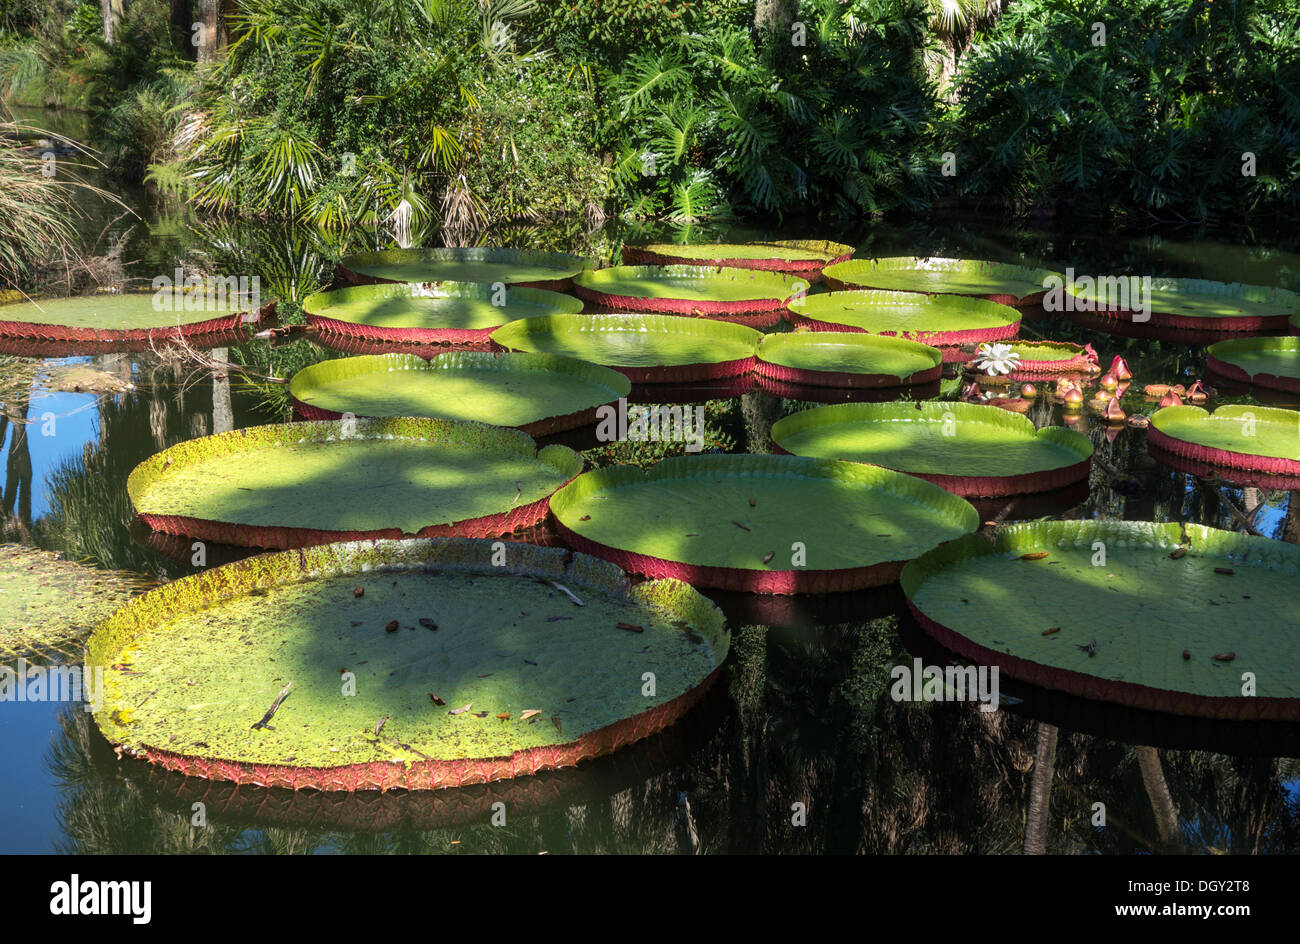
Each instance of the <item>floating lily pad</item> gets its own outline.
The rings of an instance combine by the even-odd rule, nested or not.
[[[472,421],[517,428],[531,435],[547,435],[596,421],[596,408],[628,395],[632,384],[617,371],[570,358],[543,354],[495,354],[483,352],[450,352],[431,360],[405,354],[353,357],[320,362],[295,373],[288,388],[296,409],[306,419],[337,419],[347,412],[359,417],[428,417]]]
[[[612,314],[604,315],[560,315],[516,321],[493,332],[493,342],[510,350],[540,352],[571,357],[619,370],[634,383],[675,383],[732,377],[747,373],[753,368],[757,346],[762,336],[751,328],[710,319],[642,314]]]
[[[671,265],[667,266],[621,266],[583,272],[573,280],[575,292],[587,302],[615,311],[679,314],[733,321],[757,328],[769,327],[779,322],[781,311],[790,298],[808,289],[809,283],[805,280],[770,272],[730,268],[712,268],[704,266]]]
[[[901,582],[911,608],[925,630],[945,647],[1019,681],[1080,696],[1174,714],[1234,720],[1300,720],[1300,637],[1296,633],[1295,585],[1300,575],[1300,546],[1187,524],[1185,541],[1177,524],[1096,520],[1019,524],[1000,530],[992,543],[981,537],[964,538],[931,552],[905,567]],[[1250,671],[1255,681],[1255,695],[1243,695],[1243,676]]]
[[[801,277],[814,281],[819,280],[825,265],[849,259],[855,250],[853,246],[824,240],[790,240],[766,242],[693,244],[654,243],[638,246],[623,246],[623,262],[628,265],[703,265],[773,271]]]
[[[1032,376],[1089,373],[1097,364],[1098,356],[1091,345],[1083,345],[1067,342],[1018,340],[1010,343],[1011,351],[1019,356],[1016,369],[1006,376],[1013,381]],[[977,355],[971,354],[973,360]]]
[[[419,248],[386,250],[345,257],[337,267],[339,280],[352,285],[387,282],[430,284],[448,282],[498,284],[564,291],[569,290],[574,275],[593,266],[591,259],[566,253],[475,247],[471,248]]]
[[[62,559],[57,554],[21,545],[0,545],[0,659],[7,662],[21,657],[33,661],[58,661],[79,655],[86,637],[96,625],[147,586],[149,582],[138,575],[100,570],[87,565]]]
[[[275,301],[252,308],[253,298],[237,294],[159,291],[100,294],[18,302],[0,306],[0,337],[29,342],[84,342],[93,344],[138,343],[175,337],[221,336],[242,337],[242,329],[270,319],[274,315]]]
[[[513,287],[502,289],[486,284],[445,282],[439,285],[399,284],[360,285],[333,291],[314,293],[302,302],[307,321],[319,328],[324,335],[371,341],[422,344],[486,344],[493,330],[510,321],[581,311],[582,303],[573,297],[541,289]]]
[[[128,491],[137,513],[152,529],[235,545],[286,548],[361,537],[394,538],[405,536],[491,536],[534,525],[546,517],[548,496],[581,470],[582,460],[571,450],[557,444],[538,450],[530,437],[516,430],[436,419],[386,419],[323,421],[253,427],[179,443],[138,465],[128,478]]]
[[[1201,330],[1244,331],[1285,330],[1290,317],[1300,309],[1300,294],[1276,288],[1196,279],[1156,278],[1151,280],[1150,310],[1139,314],[1132,305],[1130,285],[1119,286],[1104,278],[1097,282],[1075,281],[1066,287],[1070,294],[1087,306],[1084,311],[1104,319],[1132,321],[1137,316],[1148,326]]]
[[[920,479],[871,466],[791,456],[712,454],[663,460],[647,471],[629,465],[603,468],[582,475],[552,497],[552,508],[561,536],[575,548],[613,561],[628,571],[653,577],[674,576],[698,586],[766,593],[791,593],[853,590],[894,581],[902,563],[936,545],[978,528],[978,516],[970,504]]]
[[[1163,408],[1151,416],[1147,443],[1156,450],[1208,465],[1287,476],[1300,476],[1300,412],[1272,407],[1237,405],[1222,405],[1212,414],[1197,406],[1181,405]]]
[[[781,449],[796,455],[869,463],[923,478],[961,496],[1011,495],[1059,488],[1088,477],[1093,447],[1087,436],[1061,427],[1036,428],[1026,417],[992,406],[945,401],[917,403],[861,403],[824,406],[785,417],[772,426],[772,439]]]
[[[897,336],[940,347],[1007,340],[1016,337],[1020,326],[1020,312],[1008,306],[980,299],[906,292],[860,291],[843,291],[811,295],[794,300],[788,308],[787,319],[793,324],[819,331],[851,331]],[[959,360],[960,352],[944,351],[945,360]]]
[[[729,639],[720,612],[696,591],[674,580],[630,586],[615,566],[567,551],[511,543],[502,562],[491,541],[435,540],[345,543],[259,557],[171,583],[123,608],[95,632],[87,646],[88,664],[105,667],[105,699],[95,718],[106,737],[129,753],[185,774],[260,786],[341,790],[433,789],[511,778],[606,754],[669,726],[699,698],[725,658]],[[647,695],[646,672],[654,672],[654,690]]]
[[[1059,274],[1049,270],[996,262],[943,258],[890,257],[886,258],[850,260],[825,267],[824,278],[831,289],[859,288],[943,295],[969,296],[1018,307],[1037,304],[1044,294],[1046,280]]]
[[[1300,337],[1253,337],[1228,340],[1211,345],[1207,352],[1207,368],[1233,380],[1284,391],[1300,393]]]
[[[892,387],[935,383],[942,374],[943,354],[935,348],[902,338],[846,332],[795,332],[765,336],[761,342],[756,370],[761,377],[789,383],[844,387]]]

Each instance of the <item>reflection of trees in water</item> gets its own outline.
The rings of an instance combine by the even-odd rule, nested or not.
[[[157,573],[169,563],[134,543],[127,532],[134,515],[125,485],[132,468],[162,448],[193,437],[198,429],[206,433],[213,410],[213,386],[177,383],[176,366],[153,364],[142,358],[143,375],[135,391],[99,400],[99,438],[85,447],[82,456],[63,461],[49,476],[50,512],[41,522],[44,544],[74,558],[91,558],[104,567]]]
[[[1052,727],[1003,712],[987,713],[970,704],[893,702],[889,669],[913,659],[898,643],[891,618],[799,631],[747,626],[735,631],[734,658],[722,683],[728,711],[715,735],[685,761],[648,769],[622,786],[598,782],[540,812],[521,813],[506,803],[506,826],[492,826],[487,808],[478,822],[434,829],[395,829],[374,833],[263,825],[252,829],[212,822],[204,829],[191,828],[187,808],[163,807],[135,781],[139,769],[120,768],[81,710],[66,711],[49,760],[63,792],[58,812],[65,852],[290,852],[653,853],[718,852],[1004,853],[1022,850],[1033,835],[1046,853],[1166,851],[1293,852],[1300,848],[1300,803],[1287,797],[1286,782],[1300,775],[1298,762],[1237,758],[1197,751],[1156,751],[1059,730],[1054,757],[1035,788],[1037,736]],[[793,803],[806,804],[806,825],[793,825]],[[1096,802],[1105,806],[1106,828],[1092,825]]]
[[[0,451],[4,450],[7,435],[8,439],[3,487],[0,491],[0,541],[15,540],[30,544],[32,493],[32,466],[28,439],[29,429],[26,419],[30,396],[29,392],[25,391],[7,399],[0,414]]]

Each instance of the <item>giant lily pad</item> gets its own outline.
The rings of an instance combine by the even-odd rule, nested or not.
[[[892,387],[927,384],[938,381],[942,372],[943,354],[935,348],[902,338],[846,332],[796,332],[765,336],[761,342],[756,370],[760,376],[781,382],[843,387]]]
[[[324,421],[254,427],[182,442],[137,465],[128,479],[128,492],[139,516],[153,529],[235,545],[288,548],[352,538],[452,535],[491,536],[534,525],[546,516],[548,496],[581,469],[582,459],[569,449],[555,444],[538,450],[530,437],[516,430],[435,419],[390,419]]]
[[[495,328],[513,320],[534,318],[560,313],[581,311],[583,303],[567,295],[539,289],[514,287],[496,288],[488,284],[446,282],[439,285],[399,284],[362,285],[333,291],[315,293],[304,300],[303,306],[307,321],[319,328],[324,335],[378,342],[424,344],[486,344]]]
[[[857,403],[823,406],[783,418],[772,426],[773,442],[791,454],[869,463],[920,477],[962,496],[1011,495],[1059,488],[1088,477],[1093,448],[1088,437],[1061,427],[1036,428],[1026,417],[992,406],[947,401],[916,403]]]
[[[788,593],[854,590],[894,581],[903,562],[932,547],[979,527],[975,509],[963,500],[919,479],[872,466],[791,456],[714,454],[663,460],[647,471],[631,466],[605,467],[580,476],[552,497],[552,508],[561,536],[576,548],[616,562],[627,571],[653,577],[673,576],[699,586],[767,593]]]
[[[1233,380],[1300,394],[1300,337],[1250,337],[1222,341],[1210,346],[1207,351],[1207,368]]]
[[[1049,270],[996,262],[944,258],[890,257],[886,258],[851,260],[825,267],[824,274],[827,285],[833,289],[861,288],[943,295],[971,296],[1007,305],[1021,307],[1037,304],[1044,294],[1047,279],[1060,275]]]
[[[1005,340],[1016,337],[1020,326],[1020,314],[1014,308],[986,300],[940,295],[926,295],[908,292],[843,291],[818,294],[795,299],[788,308],[787,319],[793,324],[819,331],[849,331],[898,336],[940,347]],[[956,351],[945,351],[945,360],[959,360],[961,355]]]
[[[604,315],[560,315],[516,321],[496,330],[491,337],[495,343],[510,350],[541,352],[572,357],[619,370],[634,383],[675,383],[726,378],[748,373],[754,364],[756,348],[762,336],[751,328],[708,319],[644,314],[612,314]]]
[[[789,240],[766,242],[680,245],[671,243],[654,243],[638,246],[624,245],[622,253],[624,263],[630,265],[701,265],[773,271],[818,281],[825,265],[846,260],[854,253],[854,246],[823,240]]]
[[[0,337],[23,341],[85,342],[94,344],[119,343],[140,343],[177,337],[242,337],[241,328],[271,319],[276,302],[254,306],[255,298],[234,293],[197,291],[134,292],[42,299],[0,305]]]
[[[495,354],[484,352],[450,352],[431,360],[404,354],[354,357],[320,362],[296,373],[288,387],[296,410],[307,419],[338,419],[346,413],[364,417],[422,416],[473,421],[518,428],[531,435],[550,434],[594,422],[597,408],[627,396],[632,386],[626,377],[613,370],[570,358],[543,354]]]
[[[1300,637],[1296,632],[1295,584],[1300,575],[1300,546],[1187,524],[1095,520],[1020,524],[1001,530],[992,543],[978,536],[953,541],[904,567],[901,584],[922,627],[948,649],[1027,683],[1084,697],[1174,714],[1234,720],[1300,720]],[[1243,694],[1246,672],[1254,679],[1254,694]]]
[[[771,272],[701,266],[671,265],[667,266],[621,266],[583,272],[574,279],[575,292],[584,300],[610,310],[691,315],[734,321],[758,328],[769,327],[779,322],[781,310],[792,296],[808,291],[809,283],[804,280]]]
[[[1279,408],[1239,405],[1224,405],[1212,414],[1197,406],[1181,405],[1161,409],[1151,416],[1147,439],[1153,449],[1212,467],[1219,466],[1240,471],[1251,471],[1286,476],[1300,476],[1300,412]]]
[[[1010,343],[1009,348],[1019,357],[1015,369],[1005,376],[1010,380],[1029,379],[1040,376],[1095,372],[1099,357],[1091,345],[1083,345],[1067,342],[1018,340]]]
[[[88,565],[62,559],[54,553],[20,545],[0,545],[0,659],[25,658],[38,661],[56,660],[79,655],[86,637],[95,626],[150,583],[138,575],[100,570]]]
[[[1131,299],[1132,287],[1125,277],[1072,282],[1066,288],[1074,298],[1073,307],[1104,319],[1134,320],[1140,317],[1148,326],[1213,331],[1260,331],[1286,329],[1289,317],[1300,309],[1300,294],[1275,288],[1195,279],[1159,278],[1151,279],[1149,311],[1138,313]]]
[[[125,752],[187,774],[260,786],[342,790],[432,789],[511,778],[606,754],[674,723],[712,681],[728,650],[728,636],[719,610],[688,586],[672,580],[631,587],[614,566],[563,550],[512,544],[501,554],[487,541],[434,540],[346,543],[259,557],[170,583],[123,608],[96,631],[87,646],[88,664],[105,668],[105,699],[95,718],[106,737]]]
[[[345,257],[338,265],[337,274],[341,281],[353,285],[385,282],[431,284],[447,282],[515,285],[566,292],[571,286],[573,276],[593,265],[592,260],[567,253],[476,247],[471,248],[419,248],[386,250]]]

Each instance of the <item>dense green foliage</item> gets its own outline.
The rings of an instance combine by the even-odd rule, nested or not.
[[[611,215],[679,221],[807,215],[846,218],[967,203],[1010,209],[1218,220],[1284,214],[1300,199],[1300,10],[1285,0],[1019,0],[1000,11],[976,0],[781,0],[775,27],[755,28],[755,0],[562,0],[239,0],[228,18],[230,46],[215,63],[194,67],[188,41],[170,21],[173,5],[157,0],[130,3],[111,45],[104,43],[97,2],[0,0],[0,99],[87,107],[107,165],[127,177],[144,176],[209,213],[300,219],[337,232],[358,224],[380,230],[380,241],[419,242],[441,222],[445,239],[489,227],[566,219],[587,230]]]
[[[1024,0],[1014,3],[964,60],[955,84],[956,102],[948,117],[959,193],[1014,204],[1085,203],[1097,211],[1128,208],[1197,219],[1246,216],[1258,211],[1294,208],[1300,198],[1300,10],[1293,3],[1194,0]],[[1255,175],[1243,174],[1246,151],[1256,156]],[[1102,37],[1095,24],[1105,24],[1104,46],[1095,44]]]

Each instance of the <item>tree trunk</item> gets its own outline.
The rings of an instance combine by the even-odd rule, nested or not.
[[[101,0],[101,10],[105,43],[110,46],[114,44],[117,28],[121,21],[124,14],[127,0]]]
[[[198,61],[202,63],[215,61],[219,54],[225,47],[228,41],[227,18],[231,4],[230,0],[196,0],[197,22],[201,23],[203,28],[197,51]]]
[[[229,375],[222,371],[215,371],[213,377],[213,419],[212,430],[214,434],[233,431],[234,426]],[[228,356],[228,349],[220,348],[211,350],[212,359],[225,363]]]
[[[1151,803],[1161,843],[1165,851],[1173,851],[1180,835],[1178,824],[1178,814],[1163,773],[1162,766],[1156,749],[1149,746],[1135,746],[1134,750],[1137,758],[1143,781]]]
[[[1058,730],[1055,726],[1039,723],[1037,727],[1037,741],[1034,767],[1027,813],[1023,852],[1027,855],[1041,855],[1046,853],[1047,822],[1050,808],[1050,795],[1054,772]]]
[[[759,29],[766,29],[771,31],[775,34],[782,34],[788,31],[797,14],[798,6],[797,0],[755,0],[754,26]]]

